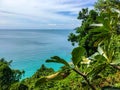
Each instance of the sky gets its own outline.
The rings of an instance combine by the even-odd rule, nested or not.
[[[77,20],[77,17],[79,12],[82,8],[86,8],[93,9],[93,7],[94,3],[98,0],[0,0],[0,29],[73,29],[79,26],[81,21]]]

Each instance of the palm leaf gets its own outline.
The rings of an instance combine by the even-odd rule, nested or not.
[[[49,63],[51,62],[64,64],[66,66],[70,67],[69,63],[67,62],[63,59],[57,56],[53,56],[53,57],[50,58],[52,59],[47,59],[46,62]]]

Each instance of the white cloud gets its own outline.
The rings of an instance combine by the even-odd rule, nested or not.
[[[2,19],[2,22],[8,22],[6,23],[0,23],[0,26],[4,25],[3,24],[7,27],[8,25],[8,28],[22,28],[20,27],[27,28],[50,28],[54,26],[57,28],[75,28],[79,23],[77,19],[77,13],[84,7],[88,7],[92,8],[93,7],[89,4],[93,4],[96,0],[78,0],[74,1],[76,0],[0,0],[0,19]],[[69,12],[69,14],[65,13],[63,13],[64,12]],[[61,15],[61,13],[58,12],[63,12],[62,13]]]

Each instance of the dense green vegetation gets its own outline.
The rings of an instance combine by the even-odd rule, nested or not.
[[[14,83],[19,82],[19,81],[21,77],[23,73],[24,75],[24,71],[14,70],[9,67],[11,62],[13,61],[8,62],[6,61],[2,58],[1,60],[0,58],[0,90],[9,90],[10,86]]]
[[[72,42],[72,45],[78,45],[73,50],[71,54],[72,56],[72,60],[71,62],[67,62],[67,61],[57,56],[54,56],[47,60],[45,61],[48,63],[59,63],[64,65],[59,71],[55,72],[52,68],[48,68],[44,65],[43,64],[32,77],[24,79],[25,80],[19,81],[23,73],[24,75],[24,71],[14,70],[13,71],[10,67],[10,62],[8,62],[3,59],[0,60],[0,90],[92,90],[98,90],[105,87],[114,88],[112,87],[120,88],[120,0],[97,0],[99,1],[95,4],[95,8],[94,10],[82,9],[79,13],[78,19],[82,21],[81,25],[74,30],[77,32],[69,34],[68,40]]]

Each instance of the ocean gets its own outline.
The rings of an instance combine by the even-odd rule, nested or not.
[[[44,64],[48,67],[50,67],[57,71],[58,70],[59,70],[62,65],[63,64],[49,63],[45,63],[45,60],[50,58],[52,56],[59,56],[69,62],[71,61],[71,52],[73,47],[72,47],[71,43],[67,41],[69,33],[73,31],[74,30],[56,30],[58,29],[50,30],[39,30],[33,29],[17,30],[11,30],[6,29],[8,30],[0,30],[0,58],[4,58],[8,61],[13,60],[13,61],[11,64],[11,68],[15,69],[24,70],[25,72],[25,74],[23,78],[29,77],[33,75],[37,70],[38,69],[39,69],[42,64]]]

